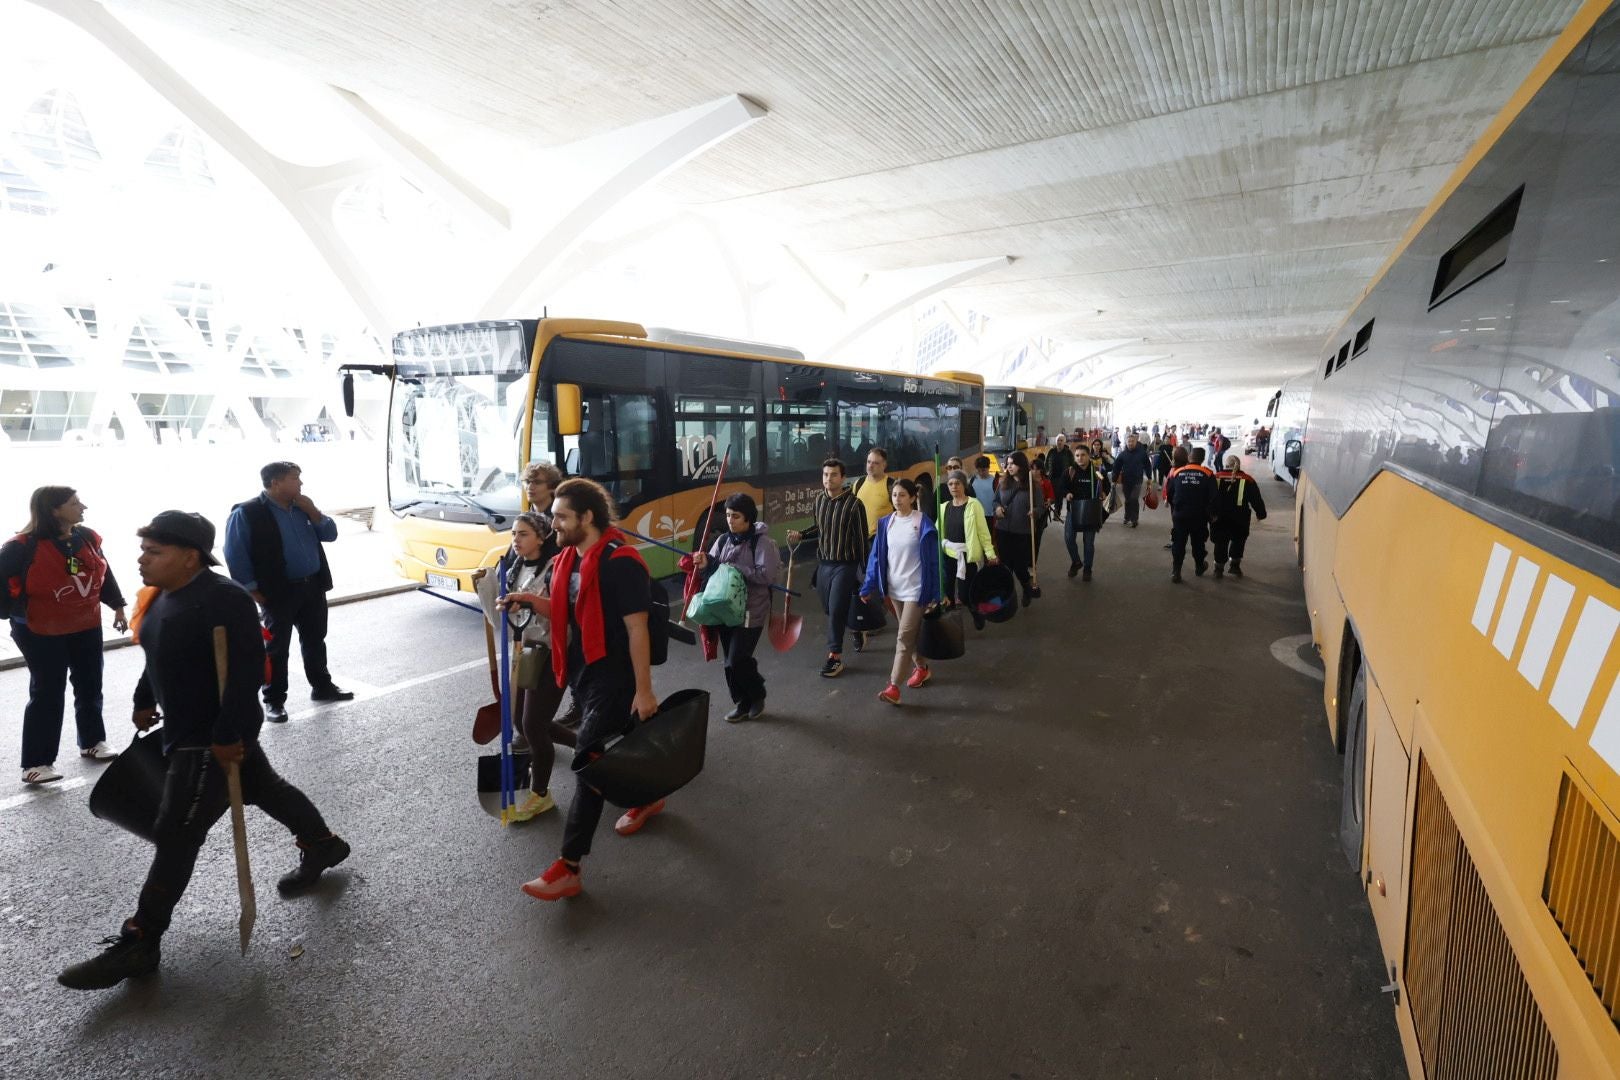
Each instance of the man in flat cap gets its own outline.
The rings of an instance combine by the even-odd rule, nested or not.
[[[225,763],[238,763],[244,802],[255,805],[291,830],[301,851],[300,864],[277,883],[284,896],[312,887],[324,870],[345,860],[350,846],[332,832],[308,797],[275,773],[257,739],[264,719],[257,696],[263,677],[265,656],[255,603],[243,586],[213,571],[215,528],[198,513],[163,511],[137,533],[141,540],[140,572],[144,583],[158,590],[140,615],[137,635],[147,663],[134,693],[133,724],[144,732],[160,719],[167,771],[155,828],[156,852],[134,912],[102,953],[63,970],[58,982],[72,989],[103,989],[156,970],[160,959],[159,942],[190,879],[206,834],[229,806]],[[223,686],[215,663],[215,628],[225,630],[226,652]]]

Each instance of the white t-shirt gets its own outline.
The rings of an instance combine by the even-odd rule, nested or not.
[[[923,518],[920,512],[914,511],[909,516],[903,517],[897,513],[890,514],[883,523],[888,530],[888,592],[890,599],[897,601],[916,602],[922,598],[922,575],[920,537]]]

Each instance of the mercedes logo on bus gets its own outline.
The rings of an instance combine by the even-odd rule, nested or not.
[[[447,566],[448,560],[447,552],[444,548],[440,547],[435,550],[434,558],[437,564],[441,567]]]

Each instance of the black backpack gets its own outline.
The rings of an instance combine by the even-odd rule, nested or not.
[[[663,583],[649,574],[650,588],[650,608],[648,616],[650,663],[655,666],[667,662],[671,632],[671,606],[668,592]],[[625,546],[621,541],[611,540],[603,559],[614,557],[616,549]]]
[[[24,609],[26,598],[26,579],[36,551],[39,540],[37,533],[30,533],[24,542],[25,558],[21,571],[17,576],[0,582],[0,620],[9,620]]]

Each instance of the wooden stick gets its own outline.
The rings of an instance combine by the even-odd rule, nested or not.
[[[236,762],[230,762],[225,767],[230,806],[239,898],[241,910],[239,921],[239,943],[242,956],[246,955],[256,919],[256,903],[245,830],[245,814],[239,767]],[[213,630],[213,644],[215,665],[221,704],[224,703],[228,666],[228,641],[226,627],[217,625]]]

